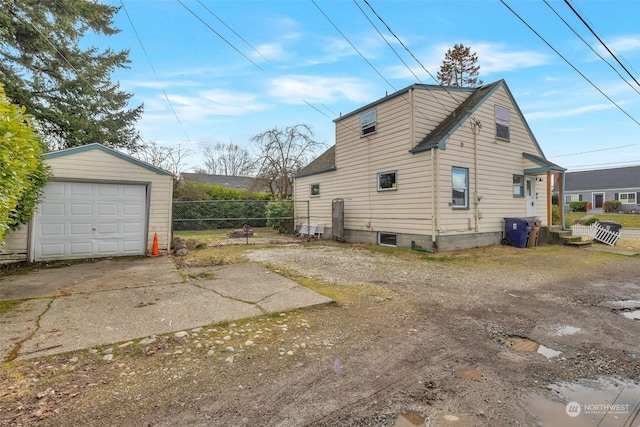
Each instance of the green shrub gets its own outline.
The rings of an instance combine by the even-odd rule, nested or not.
[[[267,204],[265,210],[267,221],[267,226],[272,228],[282,234],[290,234],[294,232],[294,209],[293,202],[289,201],[272,201]]]
[[[589,202],[583,201],[571,201],[570,204],[571,209],[576,212],[586,212],[587,210],[587,203]]]
[[[616,212],[620,207],[622,203],[621,201],[617,200],[614,200],[610,201],[604,201],[603,204],[603,211],[606,212]]]
[[[601,220],[597,219],[599,218],[593,217],[583,222],[583,225],[587,226],[599,221]]]
[[[559,209],[557,205],[553,205],[552,208],[552,224],[557,225],[561,224],[560,223],[560,220]]]

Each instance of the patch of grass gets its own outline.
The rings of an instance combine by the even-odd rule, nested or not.
[[[595,214],[595,217],[603,221],[612,221],[619,222],[623,228],[640,228],[640,214],[621,214],[604,213],[600,214]],[[573,225],[575,221],[587,215],[592,215],[584,212],[570,212],[565,214],[565,222],[567,226]]]
[[[181,257],[173,257],[174,261],[178,268],[184,268],[203,267],[219,265],[226,265],[243,263],[248,261],[244,254],[245,251],[255,249],[261,247],[254,245],[250,246],[242,245],[231,245],[227,246],[221,246],[199,250],[191,251],[187,256]]]
[[[20,299],[16,300],[10,300],[0,301],[0,314],[4,314],[12,311],[16,309],[24,302],[28,300],[29,299]]]
[[[229,229],[199,230],[187,231],[189,230],[178,231],[174,231],[174,237],[179,237],[183,239],[195,239],[202,242],[205,242],[209,245],[217,245],[222,241],[228,239],[228,234],[237,228]],[[253,238],[264,238],[280,236],[279,232],[267,227],[262,228],[253,228]],[[243,241],[242,237],[234,240]]]

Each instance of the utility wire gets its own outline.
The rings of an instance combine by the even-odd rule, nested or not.
[[[248,46],[259,55],[267,62],[271,63],[263,54],[254,47],[232,28],[224,21],[219,17],[200,0],[197,0],[200,5],[205,9],[220,22],[232,32],[239,38]]]
[[[636,144],[631,144],[620,146],[606,148],[594,150],[586,151],[575,153],[559,155],[554,156],[550,156],[550,158],[567,157],[598,152],[607,151],[617,149],[626,148],[640,145],[640,143],[634,143]]]
[[[639,87],[640,85],[638,81],[628,70],[617,57],[602,40],[596,33],[588,23],[583,18],[570,3],[568,0],[564,0],[565,3],[589,30],[616,61],[624,70],[634,81]]]
[[[581,36],[577,32],[548,2],[547,0],[543,0],[544,2],[569,29],[596,55],[610,67],[627,85],[637,93],[640,94],[640,91],[636,88],[623,77],[618,70],[601,55]]]
[[[534,29],[516,12],[512,8],[508,6],[504,0],[499,1],[520,20],[524,24],[546,44],[550,48],[559,56],[581,76],[599,92],[608,100],[627,116],[638,125],[640,126],[640,122],[633,117],[625,110],[607,95],[596,85],[587,77],[580,71],[569,61],[556,49]]]
[[[400,44],[432,79],[443,89],[445,90],[458,106],[461,103],[447,90],[445,86],[441,85],[439,81],[432,75],[422,63],[411,51],[402,41],[376,11],[367,0],[363,0],[375,15]]]
[[[157,78],[157,74],[155,69],[145,48],[133,22],[124,4],[123,0],[120,0],[121,5],[138,41],[147,60],[153,72],[155,77]],[[165,90],[162,89],[163,94],[169,105],[172,112],[183,132],[187,140],[191,140],[190,139],[181,121],[178,116],[176,111]]]
[[[214,33],[222,40],[247,60],[263,72],[263,69],[247,56],[243,53],[235,46],[225,38],[212,27],[198,15],[188,7],[180,0],[175,0],[180,4],[197,19],[202,23],[210,30]]]
[[[321,13],[342,36],[360,56],[388,85],[395,91],[398,91],[374,66],[357,48],[347,37],[336,25],[329,17],[320,7],[315,0],[311,0],[311,1]]]

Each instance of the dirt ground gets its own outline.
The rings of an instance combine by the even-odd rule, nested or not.
[[[336,304],[200,328],[175,334],[32,360],[5,363],[0,366],[0,425],[194,426],[393,426],[399,413],[410,411],[430,426],[535,426],[541,423],[526,403],[533,392],[550,397],[553,383],[610,377],[639,381],[640,322],[624,317],[604,304],[609,301],[640,300],[640,259],[558,246],[519,249],[499,246],[438,255],[398,249],[315,242],[243,248],[242,256],[266,266],[336,300]],[[554,358],[505,346],[510,337],[525,337],[562,353]],[[205,275],[207,263],[222,262],[216,253],[223,248],[211,248],[208,252],[177,260],[180,267],[202,268]]]

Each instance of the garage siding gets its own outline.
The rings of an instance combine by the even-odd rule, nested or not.
[[[53,175],[53,181],[144,185],[148,189],[147,204],[146,251],[151,251],[155,232],[158,236],[159,248],[161,252],[168,252],[171,238],[171,215],[173,183],[173,177],[168,173],[116,151],[105,147],[99,144],[92,144],[84,146],[45,154],[45,161],[51,168]],[[33,225],[24,226],[20,231],[8,233],[5,245],[0,248],[0,262],[13,258],[18,258],[24,254],[22,260],[26,260],[26,254],[29,242],[33,246],[33,233],[29,236],[29,230]],[[30,248],[31,256],[33,256],[33,248]]]

